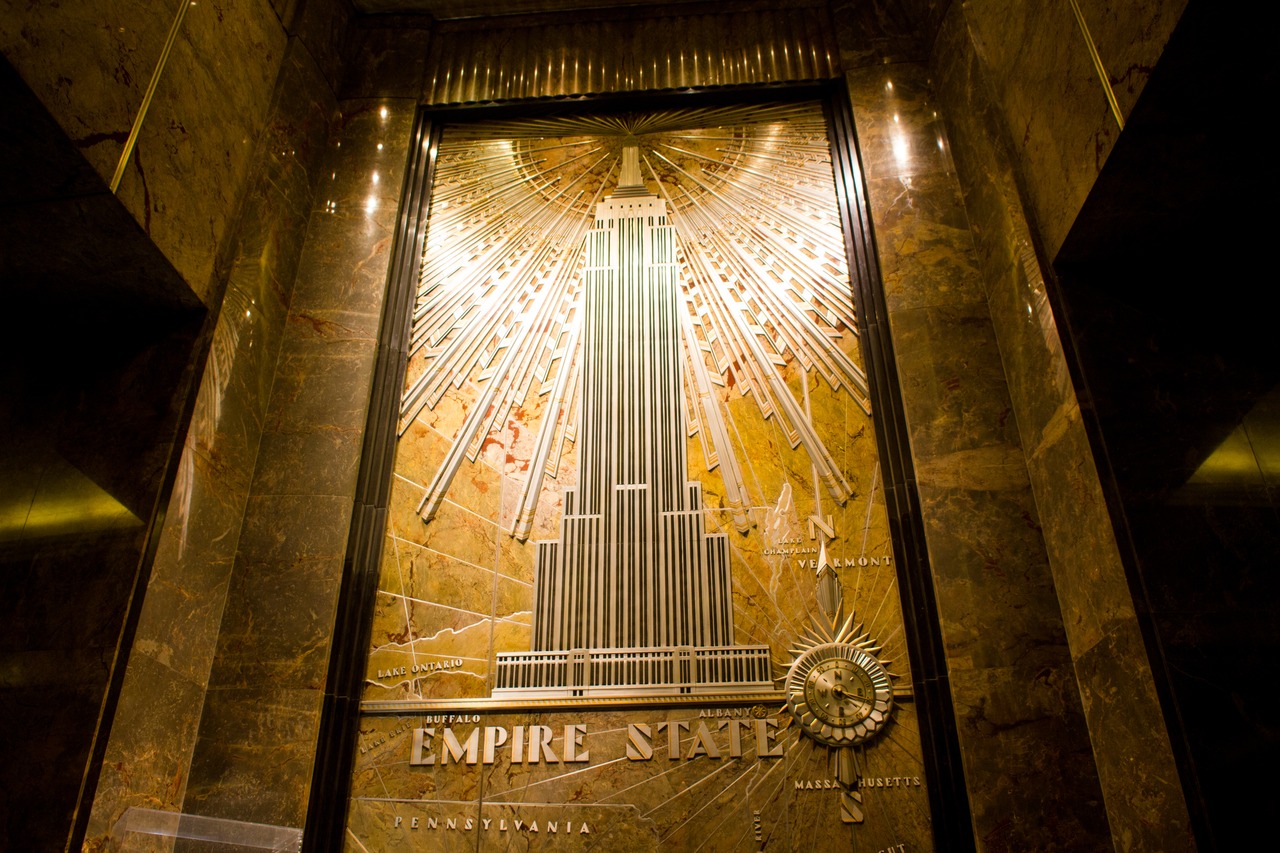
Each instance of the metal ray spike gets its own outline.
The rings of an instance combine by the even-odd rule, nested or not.
[[[841,819],[843,823],[860,824],[866,820],[862,807],[862,796],[860,791],[842,791],[841,798]]]
[[[839,624],[843,609],[843,591],[841,583],[836,573],[832,568],[827,553],[824,538],[820,546],[818,575],[817,582],[817,601],[829,624],[832,628]]]
[[[855,789],[861,775],[857,753],[852,747],[842,747],[829,750],[829,767],[832,774],[845,790]]]

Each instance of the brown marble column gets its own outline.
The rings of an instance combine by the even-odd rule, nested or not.
[[[964,205],[926,67],[910,62],[848,72],[849,83],[926,532],[975,834],[980,850],[1102,850],[1111,847],[1107,822],[1017,424]]]
[[[945,27],[952,31],[963,31],[968,50],[982,66],[992,109],[1013,157],[1028,178],[1024,186],[1025,200],[1049,257],[1056,254],[1122,130],[1114,112],[1126,119],[1186,5],[1186,1],[1111,3],[1100,0],[1076,0],[1081,17],[1077,18],[1070,2],[1029,4],[1014,0],[977,0],[949,6]],[[935,47],[935,65],[941,80],[949,81],[964,68],[942,65],[937,61],[946,48],[942,41]],[[1089,49],[1091,41],[1104,70],[1099,72]],[[1116,99],[1114,111],[1107,98],[1108,87]]]
[[[406,147],[415,107],[414,101],[345,101],[323,165],[287,316],[229,588],[183,809],[189,813],[294,827],[303,825],[360,449]]]
[[[268,400],[302,243],[335,108],[329,88],[307,50],[295,38],[287,48],[254,171],[254,187],[239,219],[230,277],[160,542],[113,724],[85,844],[88,850],[112,847],[112,827],[130,806],[180,812],[226,598],[246,501],[262,435]]]
[[[1025,46],[996,57],[983,51],[998,23],[987,8],[977,10],[982,24],[974,25],[958,4],[943,22],[934,57],[934,68],[977,251],[977,260],[1029,474],[1086,722],[1116,850],[1194,850],[1185,801],[1110,519],[1045,286],[1014,165],[1036,189],[1029,204],[1045,217],[1042,246],[1059,244],[1083,197],[1069,186],[1091,187],[1092,173],[1048,168],[1031,137],[1010,143],[1011,103],[1037,113],[1033,122],[1070,123],[1083,138],[1095,112],[1106,107],[1100,86],[1090,89],[1093,111],[1073,114],[1068,105],[1081,94],[1071,85],[1063,92],[1050,84],[1077,79],[1078,63],[1054,66]],[[1049,24],[1013,18],[1003,26],[1038,32]],[[1002,62],[997,83],[989,82],[990,62]],[[1023,92],[1017,97],[1008,94],[1016,79]],[[1152,45],[1139,38],[1129,52]],[[1073,134],[1063,132],[1057,139],[1064,144]],[[1002,40],[1019,41],[1012,30]],[[1131,91],[1121,103],[1132,106]]]

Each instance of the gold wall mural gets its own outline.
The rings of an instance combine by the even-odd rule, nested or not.
[[[366,680],[347,836],[349,850],[472,849],[931,849],[928,806],[895,568],[823,113],[816,103],[785,104],[484,122],[447,127],[439,144],[398,430],[399,440]]]

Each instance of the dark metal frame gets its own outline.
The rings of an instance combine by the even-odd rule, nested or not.
[[[341,850],[358,734],[359,714],[396,447],[395,429],[400,393],[407,365],[409,326],[441,128],[447,124],[497,118],[514,119],[568,112],[631,111],[807,99],[822,100],[828,121],[835,181],[858,312],[862,352],[869,380],[905,622],[936,850],[969,852],[975,848],[944,652],[896,368],[849,97],[842,80],[806,84],[556,99],[544,102],[420,110],[414,126],[393,247],[352,523],[348,541],[303,845],[303,851]]]

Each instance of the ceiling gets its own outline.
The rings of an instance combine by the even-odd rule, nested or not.
[[[359,12],[368,13],[428,14],[439,20],[547,12],[562,12],[598,9],[662,5],[685,5],[703,0],[668,0],[661,4],[632,0],[354,0],[354,5]]]

